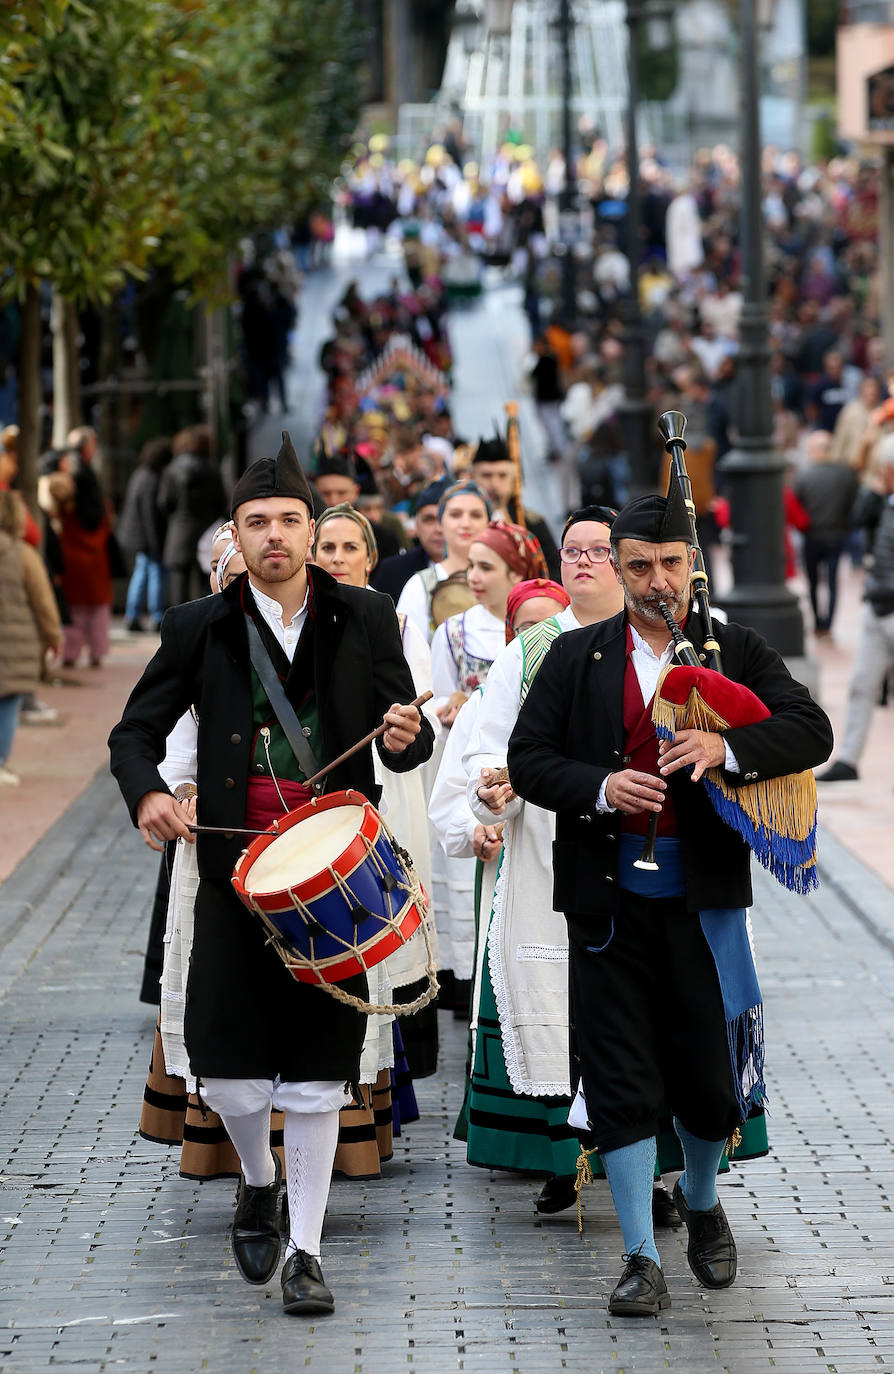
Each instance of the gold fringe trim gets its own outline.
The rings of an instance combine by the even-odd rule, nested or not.
[[[595,1181],[590,1162],[590,1155],[599,1152],[595,1149],[586,1150],[582,1146],[576,1167],[577,1171],[575,1183],[575,1190],[577,1197],[577,1214],[579,1235],[582,1235],[583,1228],[582,1223],[581,1194],[583,1187]]]
[[[816,823],[817,795],[815,778],[812,770],[732,787],[726,782],[721,769],[707,769],[705,775],[729,802],[736,804],[756,828],[760,827],[799,841],[806,840]],[[696,687],[692,688],[686,701],[681,705],[665,702],[660,695],[661,685],[659,681],[653,704],[652,718],[655,725],[666,732],[673,733],[683,729],[695,729],[718,733],[730,728],[729,722],[725,721],[706,703]],[[811,868],[816,862],[815,852],[802,866]]]
[[[738,1127],[733,1131],[726,1144],[726,1152],[728,1159],[732,1159],[735,1152],[742,1143],[742,1133]]]

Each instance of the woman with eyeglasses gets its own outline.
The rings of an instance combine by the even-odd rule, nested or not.
[[[503,849],[498,889],[482,923],[472,1002],[473,1049],[471,1078],[456,1133],[466,1144],[468,1162],[484,1167],[517,1170],[547,1179],[536,1205],[542,1214],[559,1211],[575,1202],[574,1181],[579,1145],[567,1118],[571,1102],[567,1058],[567,935],[564,917],[552,911],[552,813],[522,803],[507,784],[496,782],[495,769],[505,767],[508,743],[524,695],[552,642],[561,634],[609,618],[620,610],[624,598],[609,559],[610,526],[615,512],[609,507],[589,506],[572,513],[565,524],[560,552],[562,584],[569,600],[507,643],[491,667],[462,761],[471,816],[485,827],[503,824]],[[517,622],[536,609],[536,599],[518,607]],[[532,1005],[541,1011],[535,1021],[530,1014]]]

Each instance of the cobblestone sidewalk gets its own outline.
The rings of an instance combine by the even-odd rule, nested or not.
[[[140,1141],[135,1132],[152,1030],[151,1016],[136,1001],[155,861],[130,828],[112,780],[101,774],[0,890],[0,1020],[4,1069],[0,1141],[0,1371],[186,1370],[387,1374],[394,1370],[516,1372],[662,1370],[847,1374],[894,1367],[894,1220],[891,1205],[894,1080],[891,1051],[894,944],[891,892],[828,837],[824,846],[824,884],[819,896],[801,901],[762,881],[753,919],[767,1007],[773,1154],[735,1170],[720,1186],[740,1250],[740,1277],[734,1289],[712,1294],[695,1286],[678,1232],[659,1239],[674,1305],[658,1322],[609,1319],[604,1301],[620,1269],[621,1243],[603,1184],[588,1189],[583,1240],[572,1214],[540,1222],[532,1211],[536,1183],[468,1167],[450,1132],[460,1098],[464,1040],[452,1020],[442,1016],[443,1066],[437,1078],[418,1085],[423,1119],[405,1132],[381,1182],[333,1185],[323,1259],[338,1303],[334,1317],[308,1323],[282,1316],[277,1285],[250,1289],[237,1274],[226,1235],[234,1193],[232,1183],[191,1184],[177,1177],[174,1154]]]

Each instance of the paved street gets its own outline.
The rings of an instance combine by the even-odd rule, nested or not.
[[[894,1367],[894,1216],[891,1199],[894,1080],[891,1058],[894,919],[890,892],[828,837],[820,896],[802,901],[763,881],[753,919],[767,1007],[773,1154],[737,1169],[720,1187],[741,1251],[736,1288],[715,1295],[698,1288],[689,1274],[679,1233],[660,1237],[673,1305],[658,1323],[610,1320],[603,1304],[619,1270],[621,1245],[603,1184],[588,1190],[582,1241],[573,1215],[536,1221],[531,1182],[469,1168],[450,1134],[461,1093],[462,1037],[451,1019],[442,1015],[443,1067],[437,1078],[418,1085],[423,1119],[404,1134],[381,1182],[333,1186],[324,1261],[339,1304],[334,1317],[308,1324],[282,1316],[277,1287],[250,1289],[236,1271],[224,1231],[232,1212],[232,1183],[191,1184],[177,1177],[174,1155],[135,1137],[152,1027],[151,1013],[135,1001],[156,862],[131,830],[112,781],[102,772],[0,891],[3,1064],[0,1303],[0,1370],[150,1369],[388,1371],[688,1370],[858,1371]]]
[[[92,738],[94,778],[48,829],[35,814],[36,846],[0,886],[0,1038],[3,1068],[0,1136],[0,1372],[135,1370],[389,1374],[393,1371],[545,1374],[560,1370],[708,1373],[855,1374],[894,1367],[894,1057],[894,892],[828,829],[822,835],[819,894],[796,899],[760,874],[753,921],[766,1007],[772,1153],[736,1169],[719,1184],[741,1255],[738,1284],[719,1294],[699,1288],[689,1272],[680,1232],[658,1237],[673,1305],[657,1322],[609,1319],[604,1302],[620,1271],[622,1245],[604,1184],[586,1190],[582,1240],[573,1213],[542,1221],[533,1212],[534,1182],[470,1168],[450,1132],[461,1100],[464,1039],[452,1018],[441,1015],[442,1065],[437,1077],[416,1085],[423,1117],[395,1142],[395,1158],[375,1184],[335,1183],[324,1242],[324,1269],[338,1301],[335,1316],[308,1323],[282,1316],[278,1284],[252,1289],[238,1276],[227,1238],[235,1188],[230,1181],[197,1186],[177,1177],[176,1154],[139,1140],[136,1130],[155,1016],[136,1001],[157,859],[138,840],[104,764],[102,741],[109,722],[96,721]],[[486,375],[473,363],[518,306],[515,292],[500,290],[453,322],[458,361],[456,413],[467,434],[489,427],[514,385],[511,356]],[[305,298],[292,402],[306,408],[314,401],[313,361],[339,281],[320,276]],[[880,712],[877,759],[891,758],[889,712]],[[554,513],[548,471],[530,502]]]

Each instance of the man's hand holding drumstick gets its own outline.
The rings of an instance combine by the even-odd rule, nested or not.
[[[383,737],[383,746],[391,753],[396,755],[402,753],[413,741],[421,730],[421,716],[419,710],[413,705],[402,705],[394,704],[384,716],[386,728]]]
[[[137,823],[144,842],[154,850],[163,852],[165,841],[182,838],[191,844],[195,843],[195,835],[189,830],[189,824],[195,820],[195,796],[189,797],[182,803],[168,792],[151,791],[143,796],[137,806]]]

